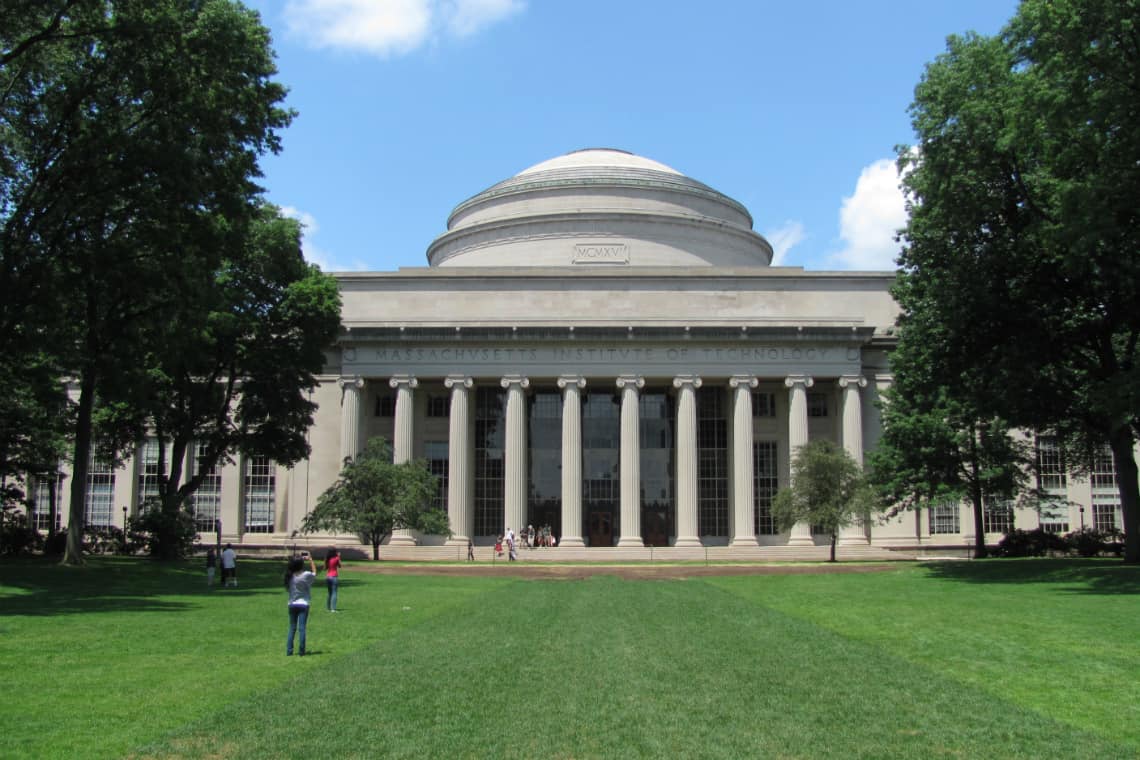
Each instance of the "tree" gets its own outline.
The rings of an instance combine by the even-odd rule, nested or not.
[[[911,217],[902,236],[900,305],[905,316],[921,315],[946,326],[933,356],[945,378],[972,377],[953,393],[986,415],[1000,416],[1018,427],[1056,432],[1070,450],[1091,451],[1106,442],[1112,451],[1124,517],[1126,563],[1140,563],[1139,493],[1134,448],[1140,428],[1140,369],[1137,364],[1140,335],[1140,219],[1135,202],[1140,193],[1140,50],[1136,37],[1140,12],[1138,0],[1026,0],[999,37],[950,37],[946,53],[927,67],[910,110],[919,145],[899,151]]]
[[[772,514],[781,530],[789,530],[797,523],[810,523],[820,528],[831,537],[830,561],[836,561],[836,545],[841,528],[864,521],[877,508],[858,463],[843,449],[826,439],[816,439],[797,449],[792,462],[793,477],[790,486],[779,491],[772,504]]]
[[[86,477],[98,405],[134,400],[149,378],[139,367],[149,334],[176,300],[187,311],[200,291],[192,286],[201,272],[218,272],[224,252],[233,250],[258,212],[257,157],[279,148],[277,133],[293,116],[279,106],[286,90],[271,78],[276,73],[268,34],[255,13],[230,0],[59,0],[6,7],[0,34],[0,152],[0,291],[7,294],[0,312],[0,350],[20,356],[33,341],[48,348],[64,375],[73,379],[76,396],[69,532],[64,562],[81,562]]]
[[[986,557],[984,515],[985,501],[1010,499],[1026,487],[1032,460],[1028,446],[1011,435],[1010,426],[999,417],[988,416],[961,398],[961,385],[969,380],[960,376],[949,384],[937,373],[937,360],[929,354],[942,327],[904,316],[899,343],[890,360],[895,382],[885,395],[882,406],[883,435],[876,449],[868,457],[867,478],[884,504],[893,509],[919,509],[936,501],[968,499],[972,507],[976,557]]]
[[[386,440],[376,437],[370,439],[355,461],[346,461],[339,478],[319,499],[316,507],[304,520],[302,530],[306,534],[319,531],[344,532],[357,535],[362,542],[372,545],[374,561],[379,559],[379,546],[397,528],[414,529],[426,534],[451,535],[446,513],[429,507],[437,486],[436,479],[421,460],[394,465],[391,449]]]
[[[264,205],[245,239],[238,241],[217,270],[202,273],[189,309],[173,304],[161,323],[150,330],[145,366],[148,375],[140,398],[126,410],[140,436],[151,433],[158,442],[158,503],[166,518],[153,524],[178,528],[177,515],[215,465],[237,453],[265,456],[289,466],[310,454],[307,435],[316,406],[308,397],[325,362],[324,350],[334,341],[340,322],[340,298],[335,279],[303,261],[298,222],[282,216],[275,207]],[[179,546],[176,530],[167,541],[158,535],[151,548],[162,557],[175,557]],[[187,453],[196,455],[196,467],[186,473]]]

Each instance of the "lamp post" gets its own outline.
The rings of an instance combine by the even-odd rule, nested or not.
[[[124,538],[127,531],[127,521],[128,509],[127,505],[122,507],[123,517],[123,524]]]
[[[1081,527],[1082,533],[1085,529],[1085,506],[1080,506],[1079,508]]]

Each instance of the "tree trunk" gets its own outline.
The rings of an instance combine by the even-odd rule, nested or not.
[[[831,536],[830,549],[830,562],[836,562],[836,550],[838,534],[833,532]]]
[[[373,549],[373,560],[377,561],[380,559],[379,554],[379,549],[380,541],[373,541],[372,547]]]
[[[1124,560],[1126,564],[1140,564],[1140,516],[1137,512],[1140,501],[1138,481],[1138,470],[1134,455],[1134,437],[1130,428],[1125,424],[1111,434],[1110,441],[1117,478],[1117,484],[1122,508],[1123,530],[1125,535]]]
[[[978,459],[977,438],[971,426],[969,469],[969,489],[973,510],[975,533],[975,558],[985,558],[988,554],[985,542],[985,538],[983,506],[983,497],[980,476],[980,467]]]
[[[89,366],[82,374],[80,384],[80,392],[75,425],[75,437],[73,451],[72,481],[70,487],[69,520],[66,545],[62,563],[68,565],[83,565],[82,539],[85,522],[87,477],[92,443],[92,423],[95,389],[95,370]]]

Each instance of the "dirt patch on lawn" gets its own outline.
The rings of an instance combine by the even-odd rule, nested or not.
[[[468,577],[489,577],[496,576],[540,580],[576,580],[601,575],[608,575],[630,580],[682,580],[695,577],[761,575],[859,573],[884,572],[898,567],[896,563],[776,564],[670,565],[616,565],[598,564],[542,565],[504,562],[492,564],[410,564],[406,563],[382,564],[352,564],[351,572],[393,575],[422,575]]]

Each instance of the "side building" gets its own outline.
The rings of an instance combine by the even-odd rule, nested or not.
[[[343,299],[342,332],[312,398],[319,408],[309,434],[312,456],[288,470],[262,458],[242,458],[211,473],[193,503],[203,541],[213,541],[218,520],[224,540],[252,547],[287,544],[347,459],[372,435],[390,439],[397,460],[425,459],[441,481],[436,503],[449,514],[453,544],[487,544],[506,529],[548,525],[563,547],[719,546],[758,547],[824,545],[808,524],[778,533],[769,509],[776,490],[789,482],[791,451],[814,437],[833,440],[860,462],[880,437],[878,397],[891,382],[889,359],[898,309],[890,294],[892,272],[813,272],[771,265],[772,250],[741,203],[660,163],[618,150],[590,148],[537,164],[459,204],[427,251],[428,266],[391,272],[337,274]],[[1087,525],[1120,526],[1110,458],[1085,481],[1069,480],[1048,438],[1038,439],[1044,484],[1074,502],[1051,516],[995,503],[987,514],[987,539],[996,542],[1010,526],[1065,531]],[[965,505],[948,504],[846,531],[841,544],[884,547],[963,546],[972,542],[973,522]],[[155,488],[156,444],[144,441],[135,457],[118,470],[95,460],[88,477],[88,523],[119,526]],[[397,532],[390,544],[407,547],[442,544],[445,538]],[[50,482],[33,487],[39,525],[47,528]]]

